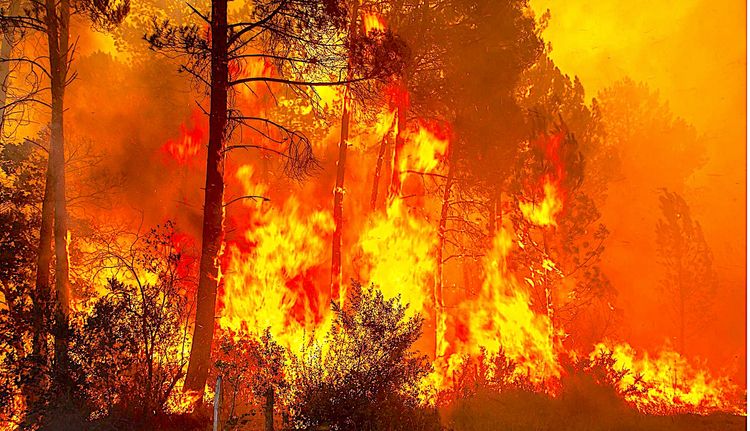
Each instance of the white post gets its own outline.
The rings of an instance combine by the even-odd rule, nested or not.
[[[219,411],[221,395],[221,384],[222,380],[221,376],[218,376],[216,383],[214,398],[213,415],[213,431],[219,431]]]

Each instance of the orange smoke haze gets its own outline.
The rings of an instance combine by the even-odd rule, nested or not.
[[[611,233],[605,253],[605,270],[618,290],[620,303],[626,316],[626,338],[655,350],[665,341],[662,329],[671,323],[665,319],[663,298],[659,294],[663,269],[657,264],[654,227],[659,215],[658,188],[667,187],[680,191],[690,205],[694,219],[700,223],[714,255],[714,266],[719,274],[714,316],[700,336],[688,343],[688,351],[708,359],[712,365],[734,364],[733,379],[745,382],[746,346],[746,137],[746,3],[738,1],[720,2],[693,0],[682,2],[648,2],[532,0],[531,5],[539,17],[548,8],[552,16],[543,36],[552,46],[551,57],[564,73],[580,77],[590,100],[623,78],[645,83],[673,113],[695,127],[696,139],[665,135],[647,129],[640,136],[643,140],[620,149],[624,165],[619,179],[611,184],[606,203],[601,209],[604,221]],[[675,156],[675,149],[682,146],[683,150],[704,154],[704,162],[685,174],[684,159]]]

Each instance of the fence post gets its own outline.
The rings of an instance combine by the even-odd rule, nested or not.
[[[213,431],[219,431],[219,411],[221,396],[222,384],[221,386],[222,381],[222,377],[218,375],[216,383],[214,396],[213,415]]]

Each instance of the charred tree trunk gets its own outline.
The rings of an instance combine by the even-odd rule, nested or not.
[[[380,178],[381,178],[384,161],[388,145],[388,137],[396,122],[395,115],[391,124],[381,140],[374,174],[371,198],[371,210],[374,211],[377,206]]]
[[[351,113],[349,108],[350,100],[350,87],[348,83],[344,96],[343,105],[336,177],[334,188],[333,215],[335,225],[332,242],[331,289],[331,300],[343,305],[345,293],[342,289],[342,241],[344,220],[343,213],[344,185],[349,128]],[[356,35],[358,10],[359,4],[355,1],[352,8],[349,31],[349,37]],[[352,78],[351,64],[348,71],[348,81]]]
[[[54,311],[55,359],[55,370],[56,378],[62,389],[66,389],[68,381],[68,318],[70,305],[67,214],[64,142],[64,96],[67,77],[70,6],[67,0],[62,0],[59,5],[53,0],[46,0],[47,37],[48,41],[52,99],[51,104],[50,142],[50,156],[52,160],[54,207],[55,279],[56,294]]]
[[[264,430],[267,431],[274,431],[274,417],[273,417],[275,398],[274,390],[271,386],[267,390],[265,395],[264,412],[265,425]]]
[[[399,106],[397,110],[396,119],[396,137],[391,165],[392,171],[388,195],[388,199],[389,201],[400,195],[401,185],[401,173],[399,169],[400,156],[404,146],[405,141],[403,132],[406,124],[406,120],[403,106]]]
[[[440,345],[441,341],[445,336],[437,329],[445,327],[442,323],[442,316],[444,312],[443,283],[444,250],[446,241],[446,237],[447,220],[450,207],[450,202],[451,190],[454,182],[455,168],[454,151],[449,147],[448,163],[449,163],[445,186],[442,198],[441,210],[441,214],[438,227],[438,244],[436,260],[437,268],[435,277],[433,297],[435,317],[436,339],[436,347]],[[436,357],[438,353],[436,349]]]
[[[502,192],[499,186],[495,188],[495,192],[489,203],[488,229],[490,240],[494,238],[496,232],[502,228]]]
[[[347,107],[348,101],[348,88],[344,100],[344,105],[341,124],[341,131],[338,156],[336,180],[334,189],[333,215],[335,226],[333,234],[332,253],[331,280],[331,300],[342,304],[344,294],[341,290],[342,281],[341,256],[343,225],[343,209],[344,187],[345,167],[348,135],[350,118],[350,114]]]
[[[224,164],[225,134],[228,118],[228,51],[227,0],[213,0],[211,18],[211,90],[209,136],[205,190],[202,242],[196,314],[193,341],[185,383],[185,389],[199,392],[202,396],[207,379],[215,324],[215,309],[219,276],[220,256],[223,238],[223,224]]]

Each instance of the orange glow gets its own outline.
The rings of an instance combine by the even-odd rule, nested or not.
[[[238,332],[255,332],[270,327],[275,338],[286,347],[299,346],[303,341],[305,332],[320,325],[328,306],[327,295],[315,285],[321,274],[320,264],[326,260],[330,238],[334,226],[331,214],[326,211],[307,211],[302,208],[296,197],[291,197],[281,206],[273,206],[260,201],[246,200],[244,204],[252,215],[252,222],[238,241],[229,243],[224,254],[222,303],[219,321],[220,326]],[[247,195],[263,196],[266,192],[266,187],[254,182],[252,166],[244,165],[237,170],[237,180],[244,185]]]
[[[456,340],[445,344],[439,355],[440,360],[437,364],[438,382],[450,382],[450,377],[462,363],[462,356],[474,357],[489,356],[501,353],[513,362],[514,367],[508,376],[498,376],[510,383],[522,378],[543,388],[554,379],[559,377],[561,371],[558,359],[558,349],[549,319],[544,315],[538,315],[531,310],[529,292],[508,269],[507,258],[513,245],[510,235],[502,229],[494,239],[492,248],[483,262],[485,277],[480,290],[476,296],[461,302],[456,312],[449,313],[449,318],[456,327]]]
[[[180,165],[184,165],[193,161],[201,149],[201,145],[205,144],[206,130],[203,125],[205,121],[200,111],[195,110],[191,116],[191,122],[192,126],[187,126],[184,122],[180,127],[180,138],[168,140],[162,147],[162,151],[175,161]]]
[[[623,393],[626,400],[634,405],[641,411],[658,414],[671,414],[679,412],[690,412],[704,414],[719,411],[743,413],[743,409],[736,407],[742,402],[738,397],[737,385],[726,377],[713,376],[709,371],[699,364],[692,363],[678,353],[667,348],[663,348],[655,355],[650,357],[648,353],[639,353],[627,343],[622,343],[611,346],[606,343],[599,343],[591,354],[591,358],[610,352],[615,362],[612,368],[616,371],[628,371],[621,380],[618,389]]]
[[[539,226],[557,226],[555,218],[562,209],[562,202],[558,194],[557,187],[549,181],[545,181],[543,186],[544,194],[544,198],[540,203],[530,202],[519,202],[519,208],[526,219]]]
[[[363,20],[365,31],[365,33],[369,35],[373,33],[381,33],[385,31],[386,27],[384,22],[378,14],[368,12],[364,14]]]

